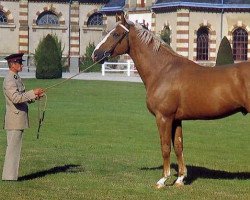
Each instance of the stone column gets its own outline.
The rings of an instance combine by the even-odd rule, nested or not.
[[[189,10],[187,9],[179,9],[181,10],[177,10],[177,23],[176,32],[177,30],[176,39],[176,52],[181,55],[182,55],[187,58],[188,58],[189,54]]]
[[[26,61],[25,65],[27,65],[27,63],[28,59],[27,59],[29,52],[29,35],[28,18],[28,0],[20,0],[19,3],[19,26],[19,52],[24,53],[24,58]]]
[[[69,30],[69,57],[70,61],[69,64],[69,68],[70,72],[74,72],[75,73],[79,72],[79,66],[80,48],[80,36],[79,17],[79,6],[80,8],[78,1],[73,1],[69,8],[70,12],[69,15],[70,13],[69,19],[70,17],[69,25],[70,29]]]

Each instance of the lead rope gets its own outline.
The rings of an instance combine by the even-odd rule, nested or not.
[[[45,92],[52,88],[62,84],[69,80],[70,80],[75,77],[86,71],[91,68],[98,63],[106,58],[110,57],[111,53],[119,42],[126,36],[129,31],[129,29],[128,28],[121,24],[119,24],[125,31],[119,40],[113,45],[109,51],[104,52],[104,57],[94,63],[93,64],[82,71],[60,82],[47,87],[46,89],[45,87]],[[37,134],[37,139],[39,138],[39,134],[41,126],[43,122],[46,108],[47,104],[47,96],[44,92],[45,100],[44,107],[41,115],[40,103],[40,99],[38,99],[38,122],[39,122]]]
[[[38,108],[38,124],[37,135],[37,139],[39,139],[40,133],[40,129],[43,123],[46,109],[47,105],[47,96],[45,92],[44,94],[44,104],[42,108],[41,103],[41,98],[38,99],[38,104],[37,102]],[[69,80],[70,80],[75,77],[81,74],[91,68],[98,63],[104,59],[110,56],[111,55],[105,55],[104,57],[94,63],[93,64],[82,71],[64,80],[60,82],[47,87],[46,89],[45,87],[45,91],[47,91],[52,88],[62,84]]]
[[[82,71],[81,71],[78,73],[60,82],[47,87],[46,89],[45,87],[45,91],[46,91],[52,88],[62,84],[69,80],[70,80],[75,77],[85,72],[89,69],[91,68],[98,63],[104,59],[108,57],[109,57],[109,55],[105,55],[104,57],[94,63],[93,64]]]
[[[38,124],[37,135],[37,139],[39,139],[40,133],[40,129],[43,123],[46,109],[47,105],[47,95],[45,94],[44,93],[43,100],[44,98],[43,102],[44,102],[42,107],[41,105],[41,98],[38,99],[38,104],[37,102],[38,108]],[[42,113],[41,110],[41,106],[42,108]]]

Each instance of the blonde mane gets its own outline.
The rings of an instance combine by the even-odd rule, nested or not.
[[[154,51],[159,51],[159,49],[161,45],[161,44],[168,48],[168,49],[172,50],[173,49],[162,40],[154,35],[153,33],[148,30],[142,27],[144,26],[140,25],[142,24],[136,23],[134,26],[136,30],[138,37],[140,38],[141,42],[146,44],[147,45],[152,41],[154,43],[153,48]]]

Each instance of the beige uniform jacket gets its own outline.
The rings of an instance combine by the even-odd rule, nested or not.
[[[30,102],[36,98],[36,97],[33,90],[31,90],[27,92],[25,92],[25,88],[23,84],[19,75],[11,71],[9,71],[9,72],[5,78],[3,84],[3,90],[6,102],[6,108],[5,119],[4,128],[8,130],[14,129],[15,130],[20,130],[25,129],[29,127],[28,112],[28,107],[27,102]]]

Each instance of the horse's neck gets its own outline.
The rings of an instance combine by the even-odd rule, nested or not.
[[[172,56],[167,54],[162,55],[162,52],[156,51],[153,50],[153,44],[151,44],[147,45],[142,42],[141,41],[138,37],[136,33],[134,33],[133,36],[130,36],[129,41],[130,49],[129,54],[131,58],[132,58],[139,73],[146,87],[148,86],[159,77],[160,74],[163,67],[165,67],[167,63],[163,63],[167,56]],[[163,59],[164,56],[164,61]]]

